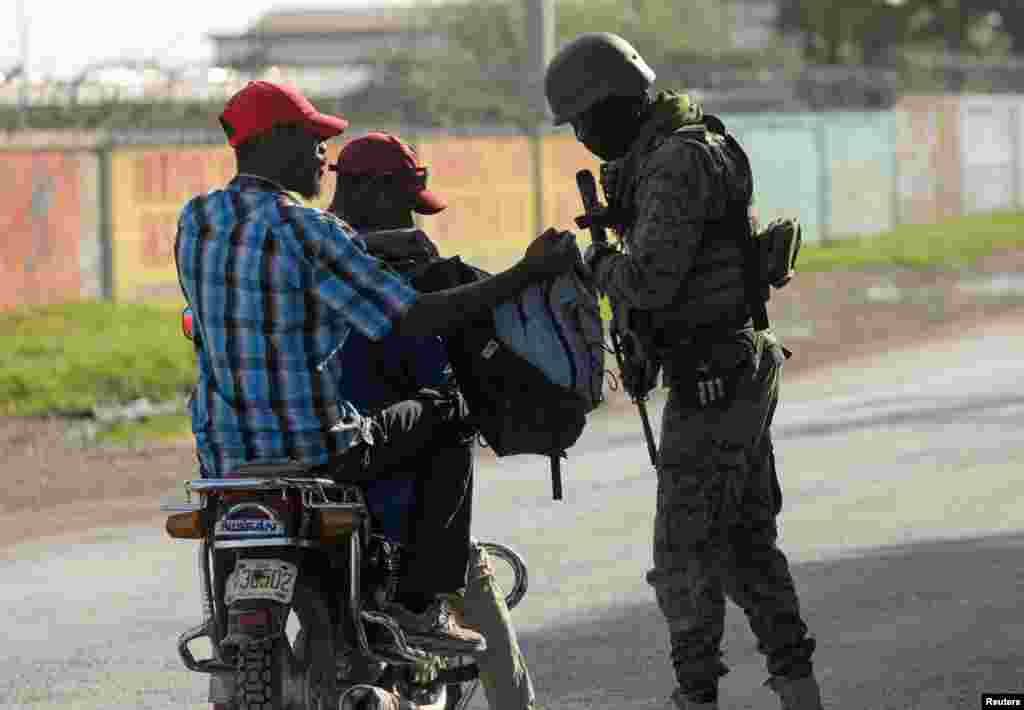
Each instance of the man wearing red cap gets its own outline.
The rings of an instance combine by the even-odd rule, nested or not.
[[[354,243],[351,229],[331,214],[301,205],[290,193],[309,198],[317,196],[326,165],[325,140],[340,134],[348,125],[344,119],[321,114],[295,89],[266,82],[252,82],[230,99],[220,119],[237,156],[238,174],[225,188],[195,197],[186,204],[179,218],[175,255],[182,292],[193,313],[199,377],[190,409],[202,475],[221,478],[247,462],[295,461],[350,480],[370,480],[422,457],[454,424],[429,400],[407,400],[365,417],[338,390],[346,371],[338,352],[353,330],[374,341],[393,333],[426,336],[465,324],[474,314],[510,298],[530,283],[550,278],[574,266],[581,259],[569,234],[548,230],[529,246],[523,259],[506,271],[471,285],[430,294],[419,294]],[[439,652],[469,653],[485,648],[482,636],[455,623],[442,596],[459,588],[458,580],[436,578],[417,585],[434,596],[422,611],[399,618],[411,642]],[[439,561],[448,551],[436,550]]]
[[[452,577],[466,569],[465,590],[451,597],[465,624],[485,635],[487,650],[475,655],[490,710],[528,710],[535,703],[532,682],[512,625],[507,605],[486,551],[469,537],[473,482],[473,435],[469,436],[438,447],[433,456],[408,473],[410,479],[395,478],[367,483],[365,489],[368,503],[376,518],[384,522],[385,532],[414,548],[420,543],[446,544]],[[337,187],[329,210],[355,228],[361,239],[401,269],[401,264],[421,265],[439,257],[437,249],[424,232],[414,226],[414,214],[433,215],[447,208],[444,199],[427,189],[428,170],[410,146],[391,134],[375,132],[349,142],[340,152],[336,166]],[[445,391],[453,387],[445,344],[438,337],[417,337],[393,334],[376,344],[355,333],[346,343],[342,357],[350,376],[342,385],[344,396],[366,414],[408,398],[425,387]],[[427,517],[420,512],[425,505],[446,515],[443,519]],[[446,478],[435,476],[435,471],[445,471]]]

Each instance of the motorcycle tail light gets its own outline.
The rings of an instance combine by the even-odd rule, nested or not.
[[[172,538],[181,539],[201,539],[206,536],[200,511],[173,513],[167,518],[166,529],[168,533]]]
[[[331,542],[342,536],[350,534],[361,523],[360,516],[355,511],[347,510],[320,509],[319,513],[320,523],[320,539],[325,542]]]
[[[185,307],[181,316],[181,323],[183,335],[188,339],[194,341],[195,337],[194,328],[194,318],[192,310],[190,307]]]

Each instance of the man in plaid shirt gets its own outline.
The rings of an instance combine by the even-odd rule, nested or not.
[[[193,315],[200,377],[190,406],[198,457],[205,476],[221,477],[248,462],[296,461],[348,480],[369,480],[392,467],[421,457],[454,423],[429,400],[407,400],[365,418],[338,392],[344,365],[339,353],[352,329],[375,341],[392,333],[427,336],[460,326],[480,312],[514,296],[528,284],[555,276],[580,262],[571,235],[549,230],[536,239],[514,267],[481,282],[431,294],[419,294],[364,252],[347,224],[324,211],[304,206],[289,193],[316,198],[326,167],[325,141],[340,134],[348,125],[344,119],[321,114],[293,87],[253,81],[229,100],[220,120],[236,153],[239,173],[225,188],[192,198],[179,217],[175,254],[181,288]],[[398,618],[411,641],[439,650],[470,653],[484,648],[483,637],[454,623],[441,595],[456,591],[455,580],[421,579],[407,615]]]

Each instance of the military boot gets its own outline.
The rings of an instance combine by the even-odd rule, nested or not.
[[[774,676],[765,683],[780,697],[781,710],[823,710],[819,686],[813,674],[796,679]]]
[[[671,697],[677,710],[720,710],[717,701],[703,702],[694,701],[689,699],[677,688],[673,693]]]

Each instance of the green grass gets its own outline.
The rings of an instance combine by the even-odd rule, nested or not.
[[[1001,212],[990,214],[970,216],[928,225],[903,225],[890,232],[875,236],[837,240],[823,245],[804,244],[798,256],[797,272],[813,272],[855,269],[882,266],[901,266],[915,268],[962,268],[968,266],[976,259],[1000,249],[1024,247],[1024,212]]]
[[[180,333],[179,308],[170,306],[97,303],[75,303],[35,309],[24,309],[0,315],[0,415],[42,415],[89,411],[94,405],[122,403],[144,397],[154,401],[168,400],[185,394],[195,381],[195,363],[191,344]]]
[[[1000,212],[966,217],[928,225],[903,225],[890,232],[868,237],[854,237],[835,240],[826,244],[804,244],[799,252],[796,269],[798,280],[800,273],[807,273],[898,266],[920,269],[935,268],[967,268],[977,259],[998,250],[1024,248],[1024,212]],[[601,298],[601,316],[607,321],[611,320],[611,308],[606,298]]]
[[[192,437],[190,418],[183,414],[159,415],[140,421],[118,423],[111,428],[98,433],[96,439],[97,443],[122,446],[133,445],[149,441],[160,441],[167,442],[185,439]]]
[[[42,415],[89,411],[94,405],[124,403],[143,396],[157,402],[185,394],[196,379],[192,345],[180,335],[179,306],[168,305],[78,303],[0,314],[0,415]],[[932,225],[908,225],[875,237],[846,239],[825,245],[803,245],[797,266],[798,273],[896,265],[917,268],[963,268],[977,258],[1003,248],[1024,248],[1024,213],[1001,213],[966,217]],[[105,442],[127,442],[145,438],[176,438],[188,434],[186,418],[170,416],[117,427],[101,434]],[[607,304],[602,302],[602,311],[608,316]]]

